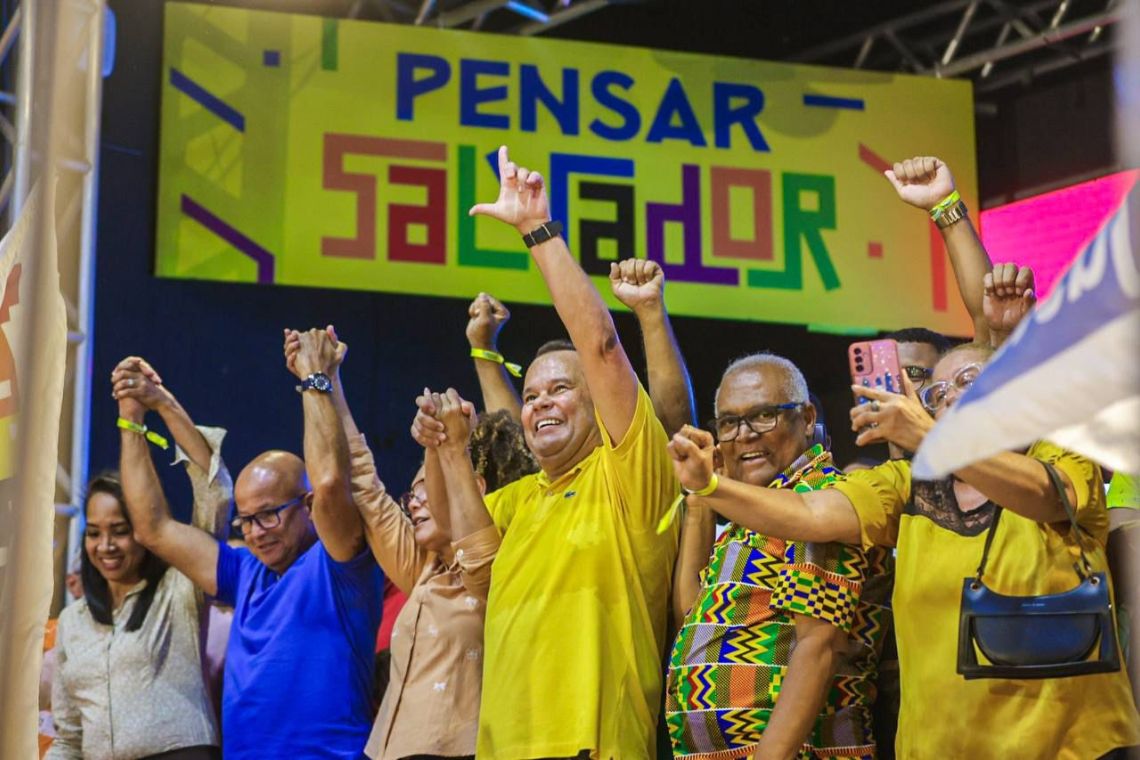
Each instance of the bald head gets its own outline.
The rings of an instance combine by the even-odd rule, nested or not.
[[[298,493],[310,490],[303,459],[292,453],[280,450],[269,450],[255,457],[240,473],[235,484],[235,492],[254,490],[285,491]]]
[[[243,525],[243,536],[247,546],[257,559],[276,572],[281,573],[314,542],[315,536],[310,516],[311,494],[303,460],[294,454],[284,451],[272,450],[258,455],[242,470],[235,483],[234,494],[238,516],[256,518]]]

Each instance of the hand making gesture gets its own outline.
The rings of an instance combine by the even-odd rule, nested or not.
[[[469,212],[470,216],[484,215],[514,226],[521,235],[526,235],[551,219],[544,182],[540,174],[518,166],[508,158],[507,146],[500,146],[498,154],[498,162],[500,182],[499,198],[492,204],[483,203],[474,205]]]

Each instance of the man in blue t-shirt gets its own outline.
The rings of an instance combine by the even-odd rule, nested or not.
[[[137,539],[211,596],[235,607],[225,666],[222,713],[225,758],[361,758],[372,724],[370,696],[374,643],[381,616],[383,576],[366,547],[362,523],[351,496],[348,445],[330,394],[344,353],[331,330],[287,331],[286,338],[294,347],[286,362],[300,380],[305,420],[304,459],[283,451],[263,452],[243,469],[235,483],[236,527],[240,527],[247,549],[232,549],[200,529],[172,520],[144,438],[137,404],[120,404],[140,419],[128,419],[122,434],[121,470],[128,509]],[[115,395],[122,403],[142,392],[154,392],[156,378],[141,361],[134,369],[116,370]]]

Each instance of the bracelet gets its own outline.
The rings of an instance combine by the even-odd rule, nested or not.
[[[167,439],[154,431],[150,431],[146,426],[119,417],[117,421],[117,428],[129,431],[143,435],[146,440],[155,445],[165,450],[169,448],[169,443]]]
[[[563,224],[559,221],[548,221],[529,233],[522,236],[524,243],[528,248],[532,248],[557,236],[563,232]]]
[[[933,207],[930,211],[931,220],[937,222],[942,215],[961,200],[959,192],[955,190]]]
[[[703,488],[695,490],[691,490],[685,489],[682,485],[682,490],[685,495],[691,495],[701,497],[708,496],[715,492],[719,484],[719,480],[718,475],[714,472],[711,477],[708,484]]]
[[[484,360],[503,365],[510,374],[517,378],[522,378],[522,369],[521,365],[506,361],[504,356],[497,352],[489,350],[477,348],[471,348],[470,355],[471,357]]]
[[[719,479],[716,473],[713,473],[708,484],[703,488],[696,490],[688,490],[682,486],[681,491],[656,526],[656,533],[659,535],[664,533],[674,521],[676,517],[682,510],[687,496],[696,496],[701,497],[710,495],[715,492],[719,484]]]

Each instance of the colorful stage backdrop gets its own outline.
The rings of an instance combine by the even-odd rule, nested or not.
[[[669,305],[674,314],[804,324],[832,332],[889,329],[917,323],[962,336],[971,330],[939,238],[923,214],[899,202],[881,173],[889,161],[926,153],[948,161],[969,206],[977,208],[972,95],[969,83],[542,39],[510,37],[174,3],[166,6],[156,269],[160,276],[369,290],[469,298],[484,289],[509,302],[547,303],[547,292],[520,239],[496,222],[468,218],[467,208],[498,193],[494,151],[507,143],[514,159],[546,176],[555,217],[565,223],[568,242],[588,272],[602,277],[616,258],[647,257],[663,264],[669,281]]]

